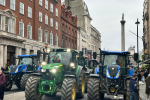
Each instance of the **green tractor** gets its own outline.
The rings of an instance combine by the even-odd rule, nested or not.
[[[82,51],[80,51],[78,58],[78,65],[84,66],[85,70],[85,93],[87,93],[87,89],[89,77],[90,74],[94,74],[95,72],[96,65],[99,64],[96,59],[96,56],[94,54],[96,54],[96,52],[93,52],[93,57],[94,56],[93,58],[95,59],[88,59],[88,58],[85,54],[84,56]]]
[[[78,53],[76,50],[70,49],[56,48],[52,48],[54,49],[50,49],[50,52],[46,54],[48,54],[48,59],[43,62],[42,63],[42,68],[40,69],[40,73],[32,73],[30,77],[27,82],[25,89],[25,94],[26,100],[41,100],[41,99],[43,95],[48,96],[54,96],[58,93],[56,92],[61,92],[61,100],[75,100],[77,96],[77,98],[82,98],[84,97],[85,89],[85,68],[79,65],[78,64],[77,57]]]
[[[120,52],[104,51],[100,49],[100,65],[96,70],[97,74],[90,74],[90,76],[88,84],[87,94],[88,100],[102,100],[104,97],[105,92],[108,95],[114,95],[115,97],[119,94],[125,95],[124,96],[124,100],[129,100],[129,82],[131,77],[130,76],[128,73],[128,66],[130,63],[129,59],[130,53],[127,51]],[[138,84],[137,82],[137,86],[138,88]]]

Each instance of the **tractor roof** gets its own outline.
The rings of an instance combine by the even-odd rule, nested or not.
[[[102,53],[113,54],[130,54],[129,51],[124,51],[120,52],[114,51],[108,51],[102,50]]]
[[[37,54],[33,54],[31,55],[18,55],[18,57],[31,57],[35,56],[36,58]]]
[[[54,52],[61,52],[67,50],[69,48],[51,48],[51,50],[54,50]],[[70,52],[74,52],[78,53],[78,51],[73,49],[69,49],[72,51]],[[55,51],[55,50],[56,50],[57,51]]]

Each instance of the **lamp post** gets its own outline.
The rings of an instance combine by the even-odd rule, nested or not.
[[[140,24],[140,21],[139,23],[138,19],[137,17],[137,22],[134,23],[137,24],[137,51],[138,55],[139,55],[138,42],[138,24]],[[138,70],[139,68],[139,62],[138,64]],[[139,58],[139,57],[138,56],[138,58]]]

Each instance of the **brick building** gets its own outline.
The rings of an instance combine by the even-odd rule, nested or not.
[[[67,8],[65,5],[62,5],[61,8],[61,25],[62,29],[61,27],[62,42],[62,46],[63,48],[67,48],[76,49],[77,51],[77,17],[76,15],[72,15],[72,11],[71,13],[69,5]]]
[[[0,67],[5,65],[7,64],[8,65],[12,64],[11,59],[12,55],[15,54],[16,56],[22,54],[36,54],[38,50],[42,49],[46,43],[47,45],[48,43],[48,47],[61,47],[62,44],[60,30],[61,26],[60,25],[61,3],[61,0],[0,0]]]

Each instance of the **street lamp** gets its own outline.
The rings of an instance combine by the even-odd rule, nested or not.
[[[139,54],[138,45],[138,24],[140,24],[140,21],[139,23],[138,19],[137,17],[137,22],[134,23],[137,24],[137,54]],[[138,69],[139,67],[139,62],[138,64]]]

